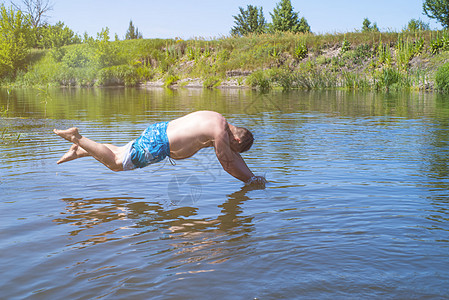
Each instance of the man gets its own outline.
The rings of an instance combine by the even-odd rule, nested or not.
[[[86,156],[92,156],[113,171],[121,171],[144,167],[162,160],[167,156],[173,159],[184,159],[190,157],[202,148],[214,147],[216,155],[224,170],[236,178],[248,184],[252,183],[265,184],[266,180],[261,176],[255,176],[247,166],[240,154],[250,149],[253,143],[253,135],[249,130],[231,125],[226,120],[221,114],[211,111],[198,111],[168,122],[162,122],[151,125],[143,132],[141,136],[121,148],[110,144],[100,144],[79,134],[78,129],[74,127],[66,130],[53,130],[57,135],[73,143],[68,152],[59,160],[58,164]]]

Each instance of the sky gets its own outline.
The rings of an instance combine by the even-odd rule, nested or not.
[[[109,27],[111,39],[117,34],[121,40],[125,35],[131,19],[144,38],[173,38],[178,37],[183,39],[200,38],[210,39],[228,36],[234,24],[234,16],[239,14],[239,7],[247,8],[247,5],[262,7],[266,22],[271,22],[270,13],[281,0],[248,0],[244,1],[232,0],[209,1],[203,0],[135,0],[131,1],[121,0],[49,0],[54,4],[53,10],[48,13],[48,20],[51,25],[61,21],[75,32],[82,35],[86,32],[93,37],[104,28]],[[298,0],[291,0],[295,12],[299,12],[299,17],[305,17],[311,27],[312,32],[318,34],[351,32],[362,27],[363,18],[368,18],[372,23],[376,22],[381,31],[400,31],[406,26],[410,19],[420,19],[429,24],[432,29],[441,29],[440,25],[433,20],[423,15],[422,0],[316,0],[312,1]]]

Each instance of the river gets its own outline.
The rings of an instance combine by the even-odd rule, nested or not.
[[[265,94],[250,90],[152,89],[111,88],[107,89],[0,89],[0,262],[2,273],[0,280],[0,299],[253,299],[446,298],[449,291],[449,97],[430,93],[383,93],[332,91],[300,91],[285,93],[275,91]],[[68,150],[70,144],[53,134],[52,129],[77,126],[83,135],[100,142],[122,145],[137,137],[147,124],[170,120],[196,110],[214,110],[223,114],[230,123],[249,128],[256,135],[252,149],[242,155],[255,174],[265,176],[269,182],[264,190],[249,188],[223,171],[211,148],[202,150],[191,158],[172,164],[167,160],[140,170],[113,173],[90,157],[57,165],[56,161]]]

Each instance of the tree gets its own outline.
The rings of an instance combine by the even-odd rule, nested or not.
[[[130,20],[130,22],[128,30],[125,36],[125,39],[129,40],[132,39],[142,39],[142,35],[138,30],[138,28],[135,28],[132,22],[132,20]]]
[[[423,2],[423,6],[424,14],[426,15],[430,18],[436,19],[445,28],[449,28],[449,0],[426,0]]]
[[[312,31],[311,30],[311,29],[307,21],[304,17],[302,17],[299,23],[299,32],[307,33]]]
[[[310,32],[310,27],[307,22],[305,18],[299,19],[299,12],[294,12],[290,0],[281,0],[274,9],[273,13],[270,13],[272,20],[271,31],[277,31],[286,32],[288,31],[296,33],[303,33]]]
[[[248,5],[246,10],[239,6],[240,14],[232,17],[235,19],[234,23],[236,24],[231,30],[231,34],[240,36],[247,35],[253,33],[259,34],[266,32],[266,21],[264,17],[262,7],[258,8],[257,6]]]
[[[379,32],[379,30],[376,23],[374,23],[371,27],[371,21],[367,18],[365,18],[362,24],[362,32]]]
[[[107,27],[102,29],[101,33],[97,33],[97,38],[94,40],[88,40],[88,44],[93,54],[93,63],[97,65],[95,66],[100,69],[122,64],[123,62],[118,46],[114,43],[110,42],[109,32],[109,28]]]
[[[15,74],[16,71],[25,66],[25,59],[29,52],[33,42],[33,39],[30,20],[20,11],[15,12],[12,8],[8,10],[2,3],[0,9],[0,76],[3,76],[7,74]]]
[[[408,24],[406,28],[403,30],[406,31],[413,32],[430,30],[430,26],[429,23],[425,23],[421,20],[420,19],[416,20],[417,19],[411,19]]]
[[[21,5],[14,3],[16,2],[11,2],[14,7],[18,10],[24,13],[29,15],[30,17],[31,24],[33,28],[37,28],[43,25],[46,21],[47,15],[45,14],[53,9],[53,4],[48,0],[22,0],[22,5],[25,7],[22,9]]]
[[[49,25],[47,24],[42,26],[39,30],[37,36],[37,47],[44,48],[55,48],[78,43],[81,43],[81,38],[77,35],[69,28],[65,26],[63,22],[59,22],[55,25]]]

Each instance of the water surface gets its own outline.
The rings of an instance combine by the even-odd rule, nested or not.
[[[445,298],[449,289],[449,200],[448,186],[449,98],[433,94],[381,94],[334,91],[261,94],[244,90],[196,90],[84,89],[32,90],[0,90],[1,128],[0,155],[0,263],[3,275],[0,280],[1,299],[60,299],[159,299],[404,298]],[[168,120],[202,109],[219,111],[233,124],[249,127],[257,138],[252,149],[242,156],[257,175],[265,175],[270,182],[265,189],[250,189],[223,171],[212,149],[204,149],[192,158],[180,161],[174,166],[166,161],[136,171],[113,173],[90,157],[60,165],[55,163],[70,145],[52,133],[53,128],[79,127],[81,133],[97,141],[121,145],[136,137],[149,123]]]

